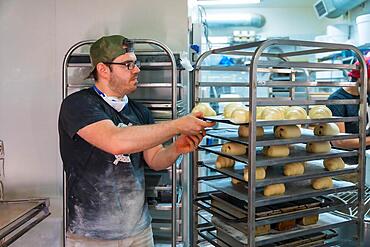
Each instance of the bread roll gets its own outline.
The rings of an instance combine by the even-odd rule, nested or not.
[[[247,146],[245,145],[233,142],[228,142],[224,144],[223,144],[221,148],[221,152],[232,155],[241,155],[246,154],[247,150]]]
[[[209,104],[210,103],[200,103],[198,104],[193,108],[192,113],[201,112],[203,113],[204,117],[215,116],[216,116],[216,113]]]
[[[334,123],[325,123],[321,124],[318,124],[314,129],[314,135],[319,136],[329,136],[336,135],[340,133],[339,127]]]
[[[264,119],[262,118],[262,114],[263,110],[267,107],[256,107],[256,119],[259,120]]]
[[[312,153],[323,153],[330,152],[331,148],[331,145],[329,141],[323,141],[321,142],[315,142],[307,143],[306,146],[306,151]]]
[[[224,118],[230,118],[233,111],[238,108],[245,108],[245,107],[242,103],[238,102],[234,102],[236,103],[231,103],[227,104],[224,108]]]
[[[307,119],[307,112],[301,107],[297,106],[293,106],[286,110],[285,115],[285,119],[290,120]]]
[[[242,182],[237,179],[233,178],[232,177],[231,182],[232,184],[236,185]]]
[[[339,158],[335,158],[325,159],[323,162],[325,169],[329,171],[333,171],[343,169],[345,166],[345,164],[341,157],[337,157]]]
[[[297,220],[297,223],[300,225],[306,226],[308,225],[312,225],[317,223],[319,219],[319,215],[312,215],[310,216],[306,216]]]
[[[271,157],[284,157],[289,156],[289,147],[286,145],[279,145],[275,146],[265,146],[263,149],[264,156],[265,155]]]
[[[292,220],[287,220],[280,222],[272,224],[271,228],[279,231],[286,231],[291,229],[295,227],[296,225],[296,220],[294,219]]]
[[[264,167],[257,167],[256,170],[256,180],[261,180],[265,178],[266,176],[266,172]],[[248,171],[248,167],[245,167],[244,170],[244,180],[247,181],[248,181],[249,175]]]
[[[321,178],[313,179],[311,180],[311,184],[313,188],[314,189],[318,190],[332,188],[333,186],[333,182],[331,177],[323,177]]]
[[[216,160],[216,168],[220,169],[221,168],[226,168],[233,167],[235,163],[235,160],[227,158],[222,156],[218,156]]]
[[[301,131],[299,127],[295,125],[284,125],[282,126],[277,126],[274,131],[274,134],[276,138],[282,139],[297,138],[301,136]]]
[[[240,125],[238,129],[238,135],[241,137],[247,137],[245,138],[249,137],[249,126],[244,125]],[[258,127],[260,126],[256,127],[256,136],[259,137],[264,135],[264,131],[263,127]]]
[[[304,174],[305,167],[303,162],[297,162],[293,163],[290,163],[285,165],[283,169],[283,172],[285,176],[295,176]]]
[[[249,121],[249,110],[246,108],[237,108],[233,110],[230,117],[230,120],[234,123],[240,124],[244,123],[248,123]]]
[[[332,117],[332,113],[330,109],[328,107],[324,106],[315,106],[309,110],[309,117],[312,119],[331,118]]]
[[[285,193],[285,185],[283,184],[271,184],[273,185],[269,185],[264,188],[264,196],[270,196],[281,195]]]
[[[260,226],[256,226],[255,231],[256,229],[256,236],[258,236],[268,234],[271,228],[271,226],[269,225],[264,225]]]
[[[261,116],[261,118],[265,120],[284,120],[284,115],[283,111],[277,108],[271,107],[267,107],[262,111]]]

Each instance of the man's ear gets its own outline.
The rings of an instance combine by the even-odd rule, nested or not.
[[[107,76],[110,72],[110,70],[108,66],[102,63],[98,63],[96,66],[96,68],[98,75],[102,76],[103,77],[107,77]]]

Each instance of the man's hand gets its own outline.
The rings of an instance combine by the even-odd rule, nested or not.
[[[179,134],[183,134],[189,136],[196,136],[203,131],[204,131],[205,128],[214,126],[216,122],[207,122],[199,119],[203,117],[203,113],[199,112],[196,113],[187,115],[173,121],[177,130]]]
[[[176,139],[175,144],[176,152],[179,154],[183,154],[191,152],[196,150],[199,144],[202,140],[205,135],[205,130],[202,131],[196,135],[187,136],[185,135],[181,135]]]

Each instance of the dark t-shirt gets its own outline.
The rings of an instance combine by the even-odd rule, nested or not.
[[[328,105],[327,107],[332,111],[333,115],[333,116],[352,117],[358,117],[359,115],[359,105],[351,105],[345,104],[343,105]],[[334,93],[329,96],[329,99],[359,99],[359,96],[352,95],[347,92],[342,88],[338,89]],[[359,133],[359,122],[345,122],[345,128],[347,133]],[[367,101],[368,106],[370,102],[370,98],[368,96]],[[367,135],[369,135],[369,131],[367,129]]]
[[[358,117],[359,113],[359,105],[349,105],[345,104],[347,105],[328,105],[333,114],[333,116],[344,117]],[[337,90],[329,96],[329,99],[359,99],[360,97],[346,92],[343,88],[340,88]],[[359,133],[359,128],[358,126],[359,122],[346,122],[344,123],[346,130],[347,133]],[[370,102],[370,98],[368,96],[367,101],[368,106]],[[368,129],[366,135],[369,135],[369,131]]]
[[[151,220],[145,200],[144,161],[142,152],[130,154],[114,155],[106,152],[88,143],[77,134],[78,130],[86,126],[99,121],[109,119],[117,126],[122,127],[129,125],[139,125],[150,124],[154,122],[149,110],[137,102],[130,100],[123,110],[119,113],[104,101],[93,89],[89,88],[70,95],[63,101],[60,112],[59,121],[60,150],[66,175],[67,203],[67,228],[69,232],[82,236],[100,239],[123,239],[137,234],[149,226]]]
[[[328,105],[327,107],[332,111],[333,115],[333,116],[348,117],[358,117],[359,115],[359,105],[355,105],[345,104],[343,105]],[[359,96],[352,95],[347,92],[342,88],[338,89],[334,93],[329,96],[329,99],[359,99]],[[357,121],[355,122],[345,122],[345,127],[346,133],[359,133],[359,122]],[[358,156],[353,156],[355,157],[346,157],[342,159],[348,164],[357,164],[358,162]],[[370,135],[370,131],[367,127],[366,134],[368,136]],[[370,98],[368,96],[367,101],[368,106],[370,102]],[[369,119],[369,113],[367,113],[367,123]],[[368,145],[367,150],[369,147]]]

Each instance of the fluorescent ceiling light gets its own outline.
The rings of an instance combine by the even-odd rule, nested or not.
[[[256,4],[260,3],[260,0],[198,0],[198,5],[203,5],[207,6],[216,5],[225,5],[242,4]]]

